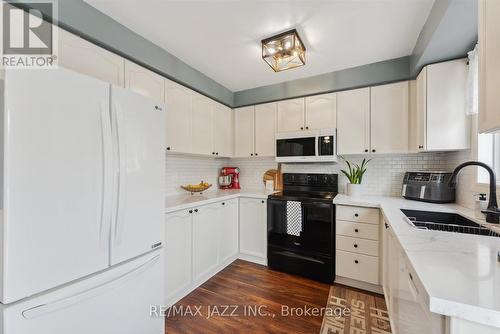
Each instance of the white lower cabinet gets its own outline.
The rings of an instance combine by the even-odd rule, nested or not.
[[[341,283],[364,289],[369,289],[376,292],[380,292],[380,269],[380,249],[379,238],[380,228],[379,224],[380,218],[380,213],[378,209],[352,206],[336,205],[336,280]]]
[[[240,245],[240,258],[262,264],[267,264],[267,207],[265,199],[245,198],[240,198],[240,208],[239,212],[240,228],[240,233],[239,237]]]
[[[192,253],[192,216],[187,209],[169,214],[166,219],[164,256],[165,262],[164,271],[165,269],[165,292],[167,301],[174,299],[191,285],[192,279],[192,267],[191,263]]]
[[[383,239],[386,244],[383,248],[383,284],[385,297],[391,321],[391,326],[394,333],[415,333],[446,334],[445,317],[429,312],[429,298],[416,273],[412,267],[404,251],[389,226],[384,224]]]
[[[219,229],[218,227],[220,211],[222,209],[218,203],[204,206],[194,209],[193,216],[193,272],[194,280],[197,281],[204,277],[218,265],[218,241]]]
[[[220,231],[218,240],[219,244],[219,259],[221,263],[226,262],[238,255],[239,249],[239,239],[238,212],[238,199],[233,199],[219,203],[222,207],[219,217],[219,231]]]
[[[336,249],[336,265],[337,267],[336,274],[340,276],[376,285],[379,284],[379,256],[370,256]]]
[[[227,201],[223,201],[191,208],[170,213],[166,215],[165,242],[165,305],[172,305],[238,257],[238,199],[231,199]]]

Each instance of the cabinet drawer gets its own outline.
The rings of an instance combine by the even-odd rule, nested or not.
[[[336,223],[336,234],[339,235],[375,240],[379,240],[379,229],[378,225],[369,224],[365,223],[358,223],[338,220]]]
[[[336,250],[336,275],[349,278],[374,284],[379,284],[379,258],[371,256]]]
[[[337,219],[342,220],[367,223],[374,224],[379,224],[379,210],[374,208],[366,208],[362,207],[346,206],[338,205],[336,208],[336,215]]]
[[[373,256],[379,256],[379,242],[377,241],[357,238],[347,237],[348,236],[336,235],[336,250],[342,250],[362,254]]]

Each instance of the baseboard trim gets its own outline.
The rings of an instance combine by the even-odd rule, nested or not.
[[[240,253],[238,257],[238,259],[244,260],[250,262],[262,265],[267,266],[267,258],[263,258],[251,255]]]
[[[344,277],[338,276],[336,276],[334,283],[336,283],[352,287],[359,289],[376,293],[383,295],[385,295],[383,291],[382,286],[369,283],[356,280]]]

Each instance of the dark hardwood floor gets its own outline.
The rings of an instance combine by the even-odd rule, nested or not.
[[[201,333],[205,334],[219,333],[319,333],[323,319],[322,315],[302,314],[304,309],[323,308],[327,305],[330,285],[324,284],[311,280],[270,270],[266,267],[240,260],[237,260],[227,267],[169,309],[166,316],[166,333],[170,334],[183,333]],[[339,285],[335,286],[340,296],[358,291]]]

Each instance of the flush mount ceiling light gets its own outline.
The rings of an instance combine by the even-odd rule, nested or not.
[[[296,30],[294,29],[263,40],[261,41],[262,45],[262,57],[265,62],[269,64],[272,69],[277,72],[305,65],[305,48]]]

